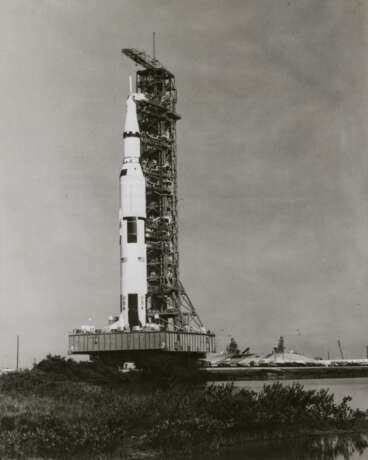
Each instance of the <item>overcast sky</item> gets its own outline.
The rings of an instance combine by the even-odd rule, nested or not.
[[[362,0],[145,0],[1,0],[0,13],[0,366],[14,366],[16,335],[21,335],[21,365],[25,366],[49,353],[66,354],[68,331],[91,320],[100,327],[106,324],[108,316],[119,311],[118,180],[122,156],[122,130],[129,75],[137,69],[119,50],[125,46],[151,51],[152,30],[157,32],[157,57],[177,76],[178,110],[184,118],[178,124],[178,165],[181,269],[181,279],[206,325],[217,332],[220,351],[230,335],[259,353],[269,351],[282,334],[288,347],[315,356],[337,355],[337,339],[341,339],[346,356],[363,356],[368,339],[368,255],[367,54],[367,3]]]

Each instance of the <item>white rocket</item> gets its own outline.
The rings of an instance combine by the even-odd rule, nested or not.
[[[109,327],[111,329],[141,327],[146,324],[147,265],[147,251],[145,241],[146,195],[146,188],[145,179],[140,164],[140,135],[136,107],[136,101],[145,97],[141,94],[132,93],[132,84],[130,78],[130,92],[127,102],[127,110],[123,136],[124,140],[124,150],[123,163],[120,175],[120,209],[119,213],[120,227],[120,274],[121,278],[120,307],[121,312],[118,321]]]

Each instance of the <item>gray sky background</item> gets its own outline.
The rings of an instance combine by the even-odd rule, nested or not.
[[[29,365],[49,352],[65,354],[67,332],[92,318],[100,327],[119,309],[118,180],[122,154],[122,131],[128,75],[136,72],[133,63],[119,52],[123,46],[151,51],[151,33],[157,31],[158,58],[177,75],[178,111],[184,116],[178,125],[180,240],[182,281],[208,327],[217,331],[219,350],[232,333],[241,346],[250,346],[257,352],[268,352],[282,334],[288,347],[316,356],[337,355],[337,339],[341,338],[346,356],[363,356],[368,339],[368,279],[367,32],[367,2],[355,0],[185,0],[1,0],[0,23],[0,366],[15,365],[15,334],[21,334],[22,365]]]

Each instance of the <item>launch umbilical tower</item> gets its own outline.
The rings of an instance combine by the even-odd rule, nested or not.
[[[176,113],[177,94],[174,75],[157,60],[135,49],[123,49],[122,52],[145,69],[136,72],[136,92],[145,94],[146,99],[137,101],[137,108],[141,139],[141,164],[146,180],[146,210],[147,278],[148,283],[147,314],[149,319],[158,319],[175,329],[199,330],[203,325],[180,280],[179,271],[177,192],[177,168],[176,123],[181,117]]]

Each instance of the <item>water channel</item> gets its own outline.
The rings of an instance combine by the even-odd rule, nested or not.
[[[335,401],[340,402],[344,396],[351,396],[352,400],[350,404],[351,408],[358,408],[362,410],[368,410],[368,377],[362,378],[346,378],[324,379],[311,379],[289,380],[280,380],[281,384],[289,385],[296,381],[301,384],[308,390],[319,390],[325,388],[329,389],[335,396]],[[273,384],[273,380],[262,381],[235,381],[234,384],[236,387],[249,389],[257,391],[261,389],[266,384]]]

